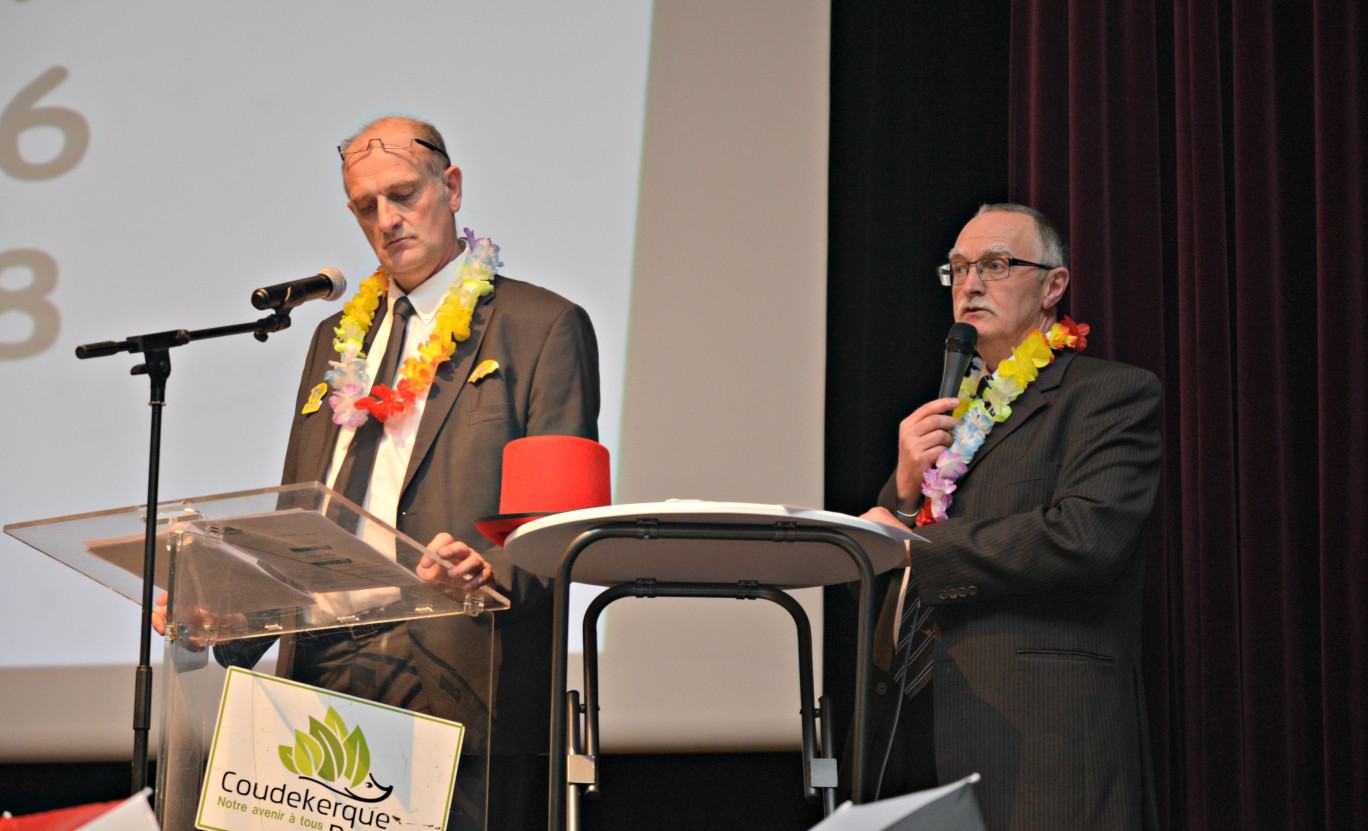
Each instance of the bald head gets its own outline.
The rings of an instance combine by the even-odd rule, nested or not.
[[[415,157],[420,158],[426,170],[435,178],[441,178],[445,171],[452,163],[443,138],[434,125],[424,121],[401,117],[385,117],[373,121],[342,141],[339,146],[348,152],[358,150],[375,138],[380,138],[384,144],[404,145],[415,139],[439,150],[435,152],[428,147],[426,153],[416,149]],[[343,167],[344,176],[347,162],[344,158]]]
[[[1017,203],[991,203],[980,205],[976,216],[995,212],[1024,214],[1033,220],[1043,262],[1058,266],[1069,267],[1069,249],[1063,233],[1055,223],[1044,214],[1031,207]]]

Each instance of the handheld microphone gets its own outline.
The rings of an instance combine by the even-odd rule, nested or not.
[[[937,398],[956,397],[974,352],[978,335],[977,330],[970,324],[962,322],[953,323],[947,336],[942,378]]]
[[[253,306],[259,310],[276,309],[290,309],[306,301],[320,298],[330,301],[340,298],[346,290],[346,279],[340,271],[334,268],[325,268],[311,277],[258,289],[253,292],[251,300]]]

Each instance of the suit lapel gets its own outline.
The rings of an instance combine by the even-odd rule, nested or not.
[[[326,478],[330,469],[341,427],[332,420],[333,408],[328,404],[326,395],[319,410],[309,416],[302,427],[302,459],[307,460],[307,467],[298,481],[316,481],[326,484]],[[319,346],[320,354],[316,353],[313,365],[322,367],[317,380],[322,382],[324,374],[330,369],[330,361],[336,357],[331,338],[321,336]],[[368,354],[380,326],[374,324],[367,332],[363,341],[362,354]]]
[[[401,494],[408,486],[450,414],[459,395],[467,385],[464,380],[469,377],[493,313],[499,277],[495,276],[495,288],[478,303],[472,315],[469,338],[459,343],[451,359],[439,366],[428,396],[407,468]]]
[[[1076,354],[1072,350],[1059,353],[1051,365],[1042,369],[1037,378],[1017,399],[1012,405],[1012,414],[1003,422],[995,425],[967,467],[966,474],[971,471],[996,447],[1037,412],[1049,406],[1051,394],[1059,387],[1068,365]]]
[[[312,480],[322,483],[326,483],[326,477],[330,469],[339,433],[341,428],[332,419],[332,408],[325,404],[314,417],[322,417],[323,424],[318,432],[322,434],[316,439],[316,450],[308,458],[312,459],[314,466]]]

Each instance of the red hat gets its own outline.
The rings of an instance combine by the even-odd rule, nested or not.
[[[563,511],[611,505],[609,455],[606,447],[593,440],[572,436],[544,435],[522,438],[509,442],[504,448],[503,454],[500,514],[475,521],[475,529],[500,546],[516,528],[535,519]]]

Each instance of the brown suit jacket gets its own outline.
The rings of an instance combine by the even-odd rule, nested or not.
[[[1151,372],[1063,352],[1015,402],[1009,420],[996,425],[960,480],[946,521],[917,529],[931,544],[911,544],[911,559],[922,603],[933,605],[940,633],[933,676],[937,772],[944,783],[978,771],[984,778],[976,789],[988,828],[1136,828],[1157,826],[1140,664],[1141,599],[1144,577],[1143,532],[1155,498],[1160,473],[1162,390]],[[879,503],[892,509],[897,494],[890,478]],[[891,710],[892,692],[879,697],[876,709]]]
[[[444,530],[480,551],[493,567],[497,590],[509,597],[511,609],[494,614],[493,661],[488,661],[490,632],[466,617],[447,617],[409,622],[413,656],[432,715],[467,723],[474,746],[485,741],[479,726],[491,704],[484,693],[493,681],[492,723],[493,751],[500,754],[544,753],[548,750],[552,598],[549,581],[517,568],[473,526],[476,519],[499,513],[503,447],[508,441],[530,435],[573,435],[596,439],[600,400],[596,338],[586,312],[553,292],[497,275],[494,290],[477,304],[471,324],[471,335],[438,370],[425,407],[398,506],[397,528],[422,545]],[[336,358],[331,341],[341,312],[322,322],[315,333],[301,379],[281,483],[324,480],[339,430],[327,405],[310,415],[301,412],[310,393]],[[488,358],[499,361],[499,370],[475,384],[465,383],[474,367]],[[279,674],[289,676],[295,657],[294,638],[282,638]]]

